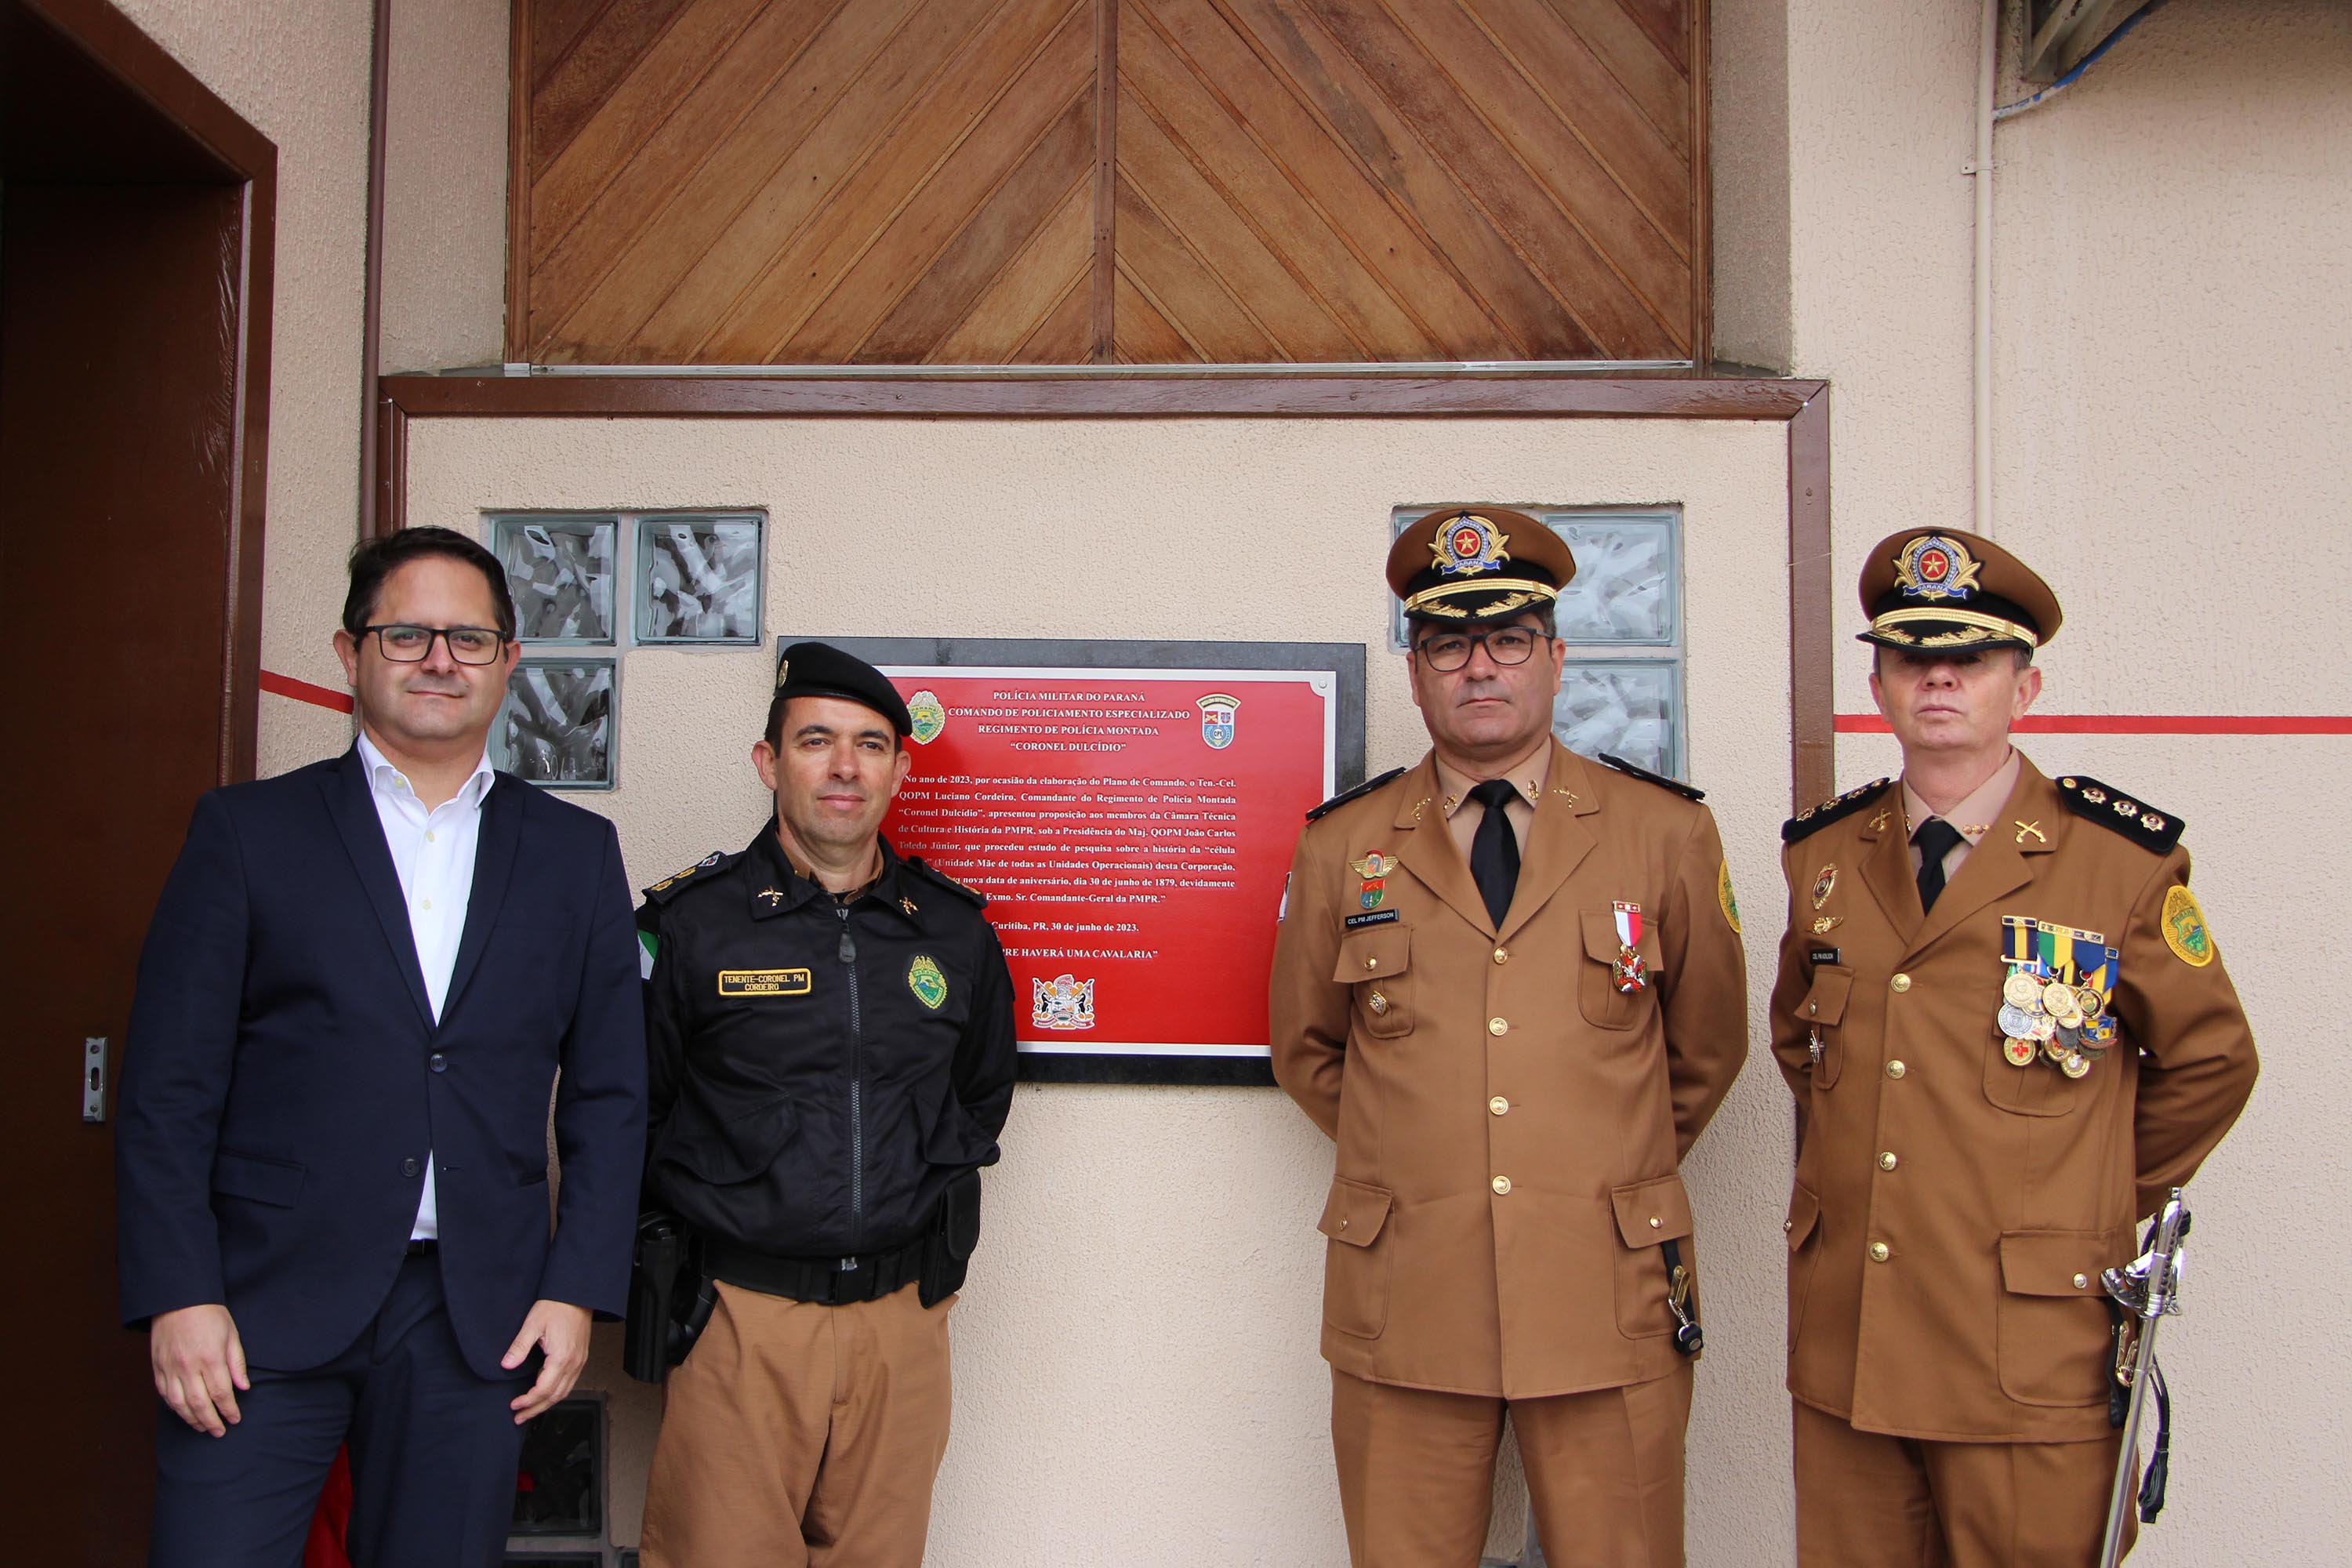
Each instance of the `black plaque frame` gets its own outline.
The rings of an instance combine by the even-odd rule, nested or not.
[[[1143,641],[984,637],[824,637],[819,639],[878,667],[992,665],[1055,669],[1118,668],[1333,670],[1337,676],[1334,772],[1337,790],[1351,789],[1365,777],[1366,646],[1355,643]],[[1055,1082],[1273,1086],[1270,1060],[1260,1058],[1154,1053],[1100,1054],[1023,1051],[1018,1074],[1024,1080]],[[776,649],[781,650],[801,637],[779,637]]]

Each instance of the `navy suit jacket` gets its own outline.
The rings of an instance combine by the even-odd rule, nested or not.
[[[121,1312],[129,1325],[193,1304],[226,1303],[251,1365],[294,1372],[322,1364],[354,1343],[386,1298],[404,1255],[430,1157],[435,1161],[441,1270],[449,1316],[468,1364],[490,1378],[534,1300],[545,1297],[614,1316],[624,1311],[642,1161],[646,1058],[634,919],[614,831],[607,821],[499,773],[483,800],[470,902],[439,1025],[434,1022],[387,843],[356,750],[278,777],[213,790],[202,797],[143,945],[123,1065],[116,1151]],[[561,1181],[551,1237],[545,1145],[551,1089]]]

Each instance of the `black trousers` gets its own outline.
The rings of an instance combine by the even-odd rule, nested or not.
[[[436,1257],[407,1258],[373,1323],[351,1348],[323,1366],[289,1373],[249,1366],[250,1390],[237,1396],[242,1420],[219,1439],[194,1430],[161,1405],[156,1446],[159,1476],[149,1568],[299,1568],[307,1531],[338,1447],[349,1443],[354,1495],[347,1548],[356,1568],[496,1568],[509,1528],[522,1435],[508,1406],[536,1377],[537,1353],[511,1376],[485,1381],[466,1364],[448,1322]]]

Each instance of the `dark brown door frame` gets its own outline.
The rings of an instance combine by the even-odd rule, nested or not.
[[[1780,421],[1786,426],[1792,813],[1833,794],[1829,383],[1755,378],[1610,378],[1502,373],[1423,376],[1370,373],[1285,376],[1174,372],[1129,374],[1029,373],[1007,376],[835,375],[745,377],[677,375],[388,376],[379,381],[377,528],[386,531],[405,525],[407,422],[419,417],[728,418],[877,417],[1071,419],[1117,417],[1498,417]]]
[[[232,416],[235,448],[229,455],[232,498],[227,573],[221,587],[226,604],[225,664],[227,679],[219,745],[220,782],[249,779],[256,773],[262,567],[266,501],[267,436],[270,387],[277,150],[271,142],[106,0],[13,0],[19,9],[53,29],[203,148],[224,183],[239,185],[242,212],[236,332],[240,343]]]

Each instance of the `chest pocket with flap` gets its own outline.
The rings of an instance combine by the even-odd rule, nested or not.
[[[1589,1023],[1607,1029],[1630,1029],[1652,1013],[1654,990],[1659,981],[1659,953],[1654,928],[1645,921],[1635,947],[1645,964],[1645,984],[1632,993],[1619,991],[1612,970],[1622,944],[1612,911],[1585,910],[1580,916],[1586,962],[1580,966],[1579,996],[1581,1014]]]
[[[1854,977],[1851,968],[1825,965],[1815,968],[1811,988],[1797,1007],[1796,1022],[1808,1032],[1807,1038],[1819,1037],[1822,1049],[1811,1072],[1815,1089],[1827,1089],[1834,1085],[1840,1074],[1845,1051],[1843,1021]]]
[[[1352,986],[1356,1029],[1371,1037],[1390,1038],[1410,1034],[1414,1026],[1411,955],[1412,928],[1400,924],[1388,924],[1348,933],[1340,942],[1332,980]]]

